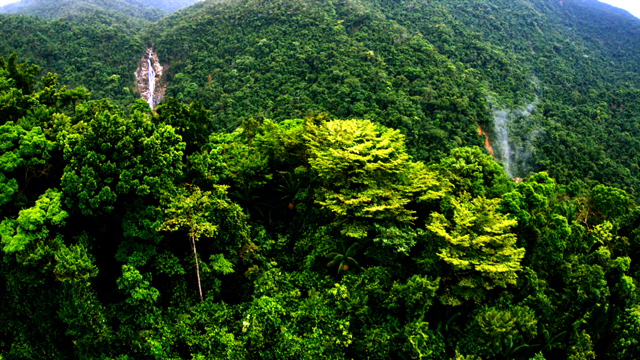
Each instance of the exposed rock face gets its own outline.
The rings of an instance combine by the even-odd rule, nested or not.
[[[485,142],[484,146],[494,159],[495,159],[494,151],[493,150],[490,144],[489,139],[487,135],[483,129],[481,127],[479,123],[478,125],[478,135],[482,135],[485,136]]]
[[[166,85],[163,80],[163,74],[165,69],[160,63],[156,53],[152,48],[148,48],[145,54],[140,60],[135,74],[138,92],[141,94],[141,98],[148,102],[152,110],[161,101],[164,96]]]

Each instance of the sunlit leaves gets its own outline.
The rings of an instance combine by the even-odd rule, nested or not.
[[[149,282],[143,278],[143,275],[134,267],[127,265],[122,265],[122,276],[118,280],[118,288],[126,292],[128,295],[126,302],[132,305],[135,305],[139,303],[151,303],[155,302],[160,294],[157,289],[151,287]]]
[[[420,163],[415,163],[410,160],[403,143],[404,138],[398,131],[382,127],[365,120],[333,120],[317,125],[309,121],[305,124],[306,129],[305,140],[310,155],[309,163],[321,182],[321,188],[316,191],[316,202],[335,215],[336,219],[335,223],[340,229],[341,233],[349,237],[362,238],[366,236],[369,226],[365,220],[378,220],[409,224],[415,219],[414,211],[408,209],[406,205],[417,197],[427,200],[436,199],[444,195],[446,184],[439,181],[437,174],[430,172]]]
[[[598,185],[592,189],[591,200],[594,206],[606,217],[618,217],[626,213],[629,202],[629,196],[622,190],[602,185]]]
[[[518,223],[509,219],[497,211],[501,199],[492,200],[483,198],[472,199],[466,194],[459,199],[452,199],[453,217],[450,221],[442,215],[437,213],[432,214],[430,224],[426,227],[432,233],[446,241],[445,246],[440,249],[437,255],[443,261],[450,266],[452,272],[446,281],[451,281],[452,285],[448,288],[442,298],[443,302],[453,305],[459,305],[465,300],[482,301],[485,291],[498,287],[505,287],[510,284],[515,284],[517,277],[517,272],[522,269],[520,264],[526,249],[515,247],[516,235],[509,230]]]
[[[63,246],[56,252],[54,257],[56,261],[56,265],[53,271],[56,276],[57,280],[64,282],[71,282],[84,283],[88,284],[89,280],[97,275],[98,270],[87,253],[86,247],[82,245],[72,245],[71,247]]]
[[[217,198],[226,195],[226,187],[221,186],[215,187],[215,193],[209,192],[203,192],[197,187],[192,187],[188,186],[175,194],[165,209],[165,213],[166,219],[158,229],[160,231],[169,231],[186,230],[190,239],[198,240],[202,236],[213,237],[218,229],[217,225],[210,222],[209,217],[209,213],[210,209],[215,208],[217,202],[224,201]]]
[[[466,352],[472,352],[484,357],[502,356],[508,358],[516,356],[517,351],[527,347],[526,342],[537,334],[537,320],[534,312],[526,306],[515,306],[504,309],[496,308],[491,308],[485,306],[477,310],[474,318],[469,324],[465,332],[467,336],[458,346]]]

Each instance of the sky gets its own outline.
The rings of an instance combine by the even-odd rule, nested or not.
[[[620,8],[624,9],[628,11],[636,17],[640,18],[640,0],[599,0],[602,2],[607,3]],[[5,0],[0,0],[1,2]]]
[[[599,0],[601,1],[626,10],[638,18],[640,18],[640,0]],[[18,0],[0,0],[0,6],[15,2]]]

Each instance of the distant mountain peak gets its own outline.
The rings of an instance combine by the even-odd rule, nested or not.
[[[178,10],[192,5],[203,0],[126,0],[129,1],[142,3],[151,7],[155,7],[169,12],[173,12]]]
[[[0,13],[34,15],[46,18],[64,18],[71,14],[76,14],[94,10],[111,11],[117,12],[133,18],[140,18],[151,21],[154,21],[162,17],[168,12],[172,12],[191,5],[200,0],[22,0],[17,2],[0,7]]]

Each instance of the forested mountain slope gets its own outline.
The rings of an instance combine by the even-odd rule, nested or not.
[[[135,42],[139,38],[158,48],[160,59],[169,65],[167,95],[185,102],[197,99],[210,111],[215,129],[231,129],[249,117],[282,119],[320,111],[339,117],[364,117],[401,130],[407,135],[411,154],[428,161],[437,159],[459,145],[480,145],[484,139],[476,134],[478,124],[488,133],[497,158],[512,177],[519,177],[544,169],[563,183],[608,183],[637,195],[640,153],[637,98],[639,21],[626,13],[595,1],[500,1],[470,0],[453,2],[439,1],[338,1],[334,2],[281,0],[277,1],[200,2],[149,27],[141,36],[139,30],[148,23],[135,20],[119,20],[138,6],[156,12],[140,2],[117,2],[129,11],[91,16],[68,17],[83,23],[109,25],[119,33],[134,29],[128,36]],[[70,86],[94,82],[76,67],[69,70],[53,69],[63,76],[77,78]],[[5,54],[15,50],[37,63],[39,57],[29,57],[35,50],[18,44],[4,48]],[[122,88],[135,89],[131,76],[111,71],[122,78]],[[75,2],[59,7],[57,3],[39,0],[41,7],[73,9]],[[123,53],[133,65],[141,54]],[[156,4],[171,8],[189,4],[172,2]],[[50,59],[43,55],[41,65],[49,71]],[[50,39],[51,46],[64,48],[63,44]],[[28,35],[39,30],[23,28]],[[102,7],[117,8],[116,3]],[[92,53],[91,44],[85,52]]]
[[[640,60],[640,20],[627,13],[595,1],[569,1],[563,2],[547,1],[469,1],[443,3],[458,22],[463,24],[471,31],[479,32],[484,39],[511,52],[516,61],[528,70],[528,76],[535,82],[539,113],[525,121],[513,121],[511,135],[512,148],[532,133],[536,156],[531,159],[533,168],[548,170],[561,181],[568,182],[582,177],[614,184],[633,192],[637,192],[638,163],[639,159],[638,86],[640,82],[640,70],[637,66]],[[481,72],[490,73],[493,69],[479,66]]]
[[[142,19],[149,21],[155,21],[169,13],[191,5],[200,0],[64,0],[60,1],[40,0],[22,0],[17,2],[0,7],[0,13],[33,15],[45,18],[64,19],[89,23],[97,21],[91,17],[95,17],[94,13],[99,12],[110,14],[120,14],[119,20],[126,20],[126,17]],[[82,19],[83,16],[90,19]]]
[[[145,51],[145,45],[139,38],[113,28],[97,27],[62,21],[51,21],[23,16],[0,15],[0,24],[5,35],[0,38],[0,49],[7,54],[14,52],[20,54],[22,60],[38,65],[41,69],[37,79],[49,72],[58,74],[60,83],[70,87],[82,86],[88,89],[94,99],[108,98],[124,107],[129,106],[137,98],[134,73],[138,62],[130,60],[142,57]]]
[[[559,2],[553,1],[367,1],[303,2],[285,0],[277,1],[204,2],[159,22],[151,29],[161,57],[168,59],[172,66],[168,95],[189,101],[196,98],[213,111],[214,124],[224,127],[251,116],[281,119],[313,109],[341,117],[366,117],[404,131],[412,153],[425,160],[438,158],[450,148],[464,144],[477,144],[474,130],[478,123],[488,130],[498,158],[506,165],[510,176],[525,176],[529,171],[547,170],[563,183],[596,181],[615,185],[637,195],[640,156],[637,96],[639,52],[637,32],[640,20],[594,1]]]
[[[403,131],[407,136],[412,153],[423,159],[437,159],[447,154],[449,149],[466,144],[480,145],[483,141],[477,134],[478,122],[486,126],[490,124],[483,91],[471,76],[437,53],[425,38],[419,35],[408,35],[406,29],[388,21],[379,13],[368,13],[356,3],[341,1],[336,2],[279,0],[266,2],[247,1],[230,4],[211,2],[197,4],[154,25],[161,33],[154,42],[160,57],[169,61],[171,68],[167,95],[187,102],[197,99],[212,112],[214,125],[219,129],[233,128],[249,117],[279,120],[291,117],[302,117],[313,112],[325,112],[333,116],[367,118]],[[354,29],[354,21],[359,22],[358,28]]]

